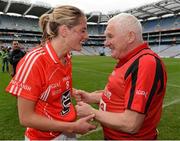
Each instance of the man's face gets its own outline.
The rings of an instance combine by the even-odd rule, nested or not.
[[[124,32],[127,30],[125,30],[118,26],[120,26],[120,25],[113,22],[109,22],[107,26],[105,32],[106,39],[104,43],[107,48],[108,46],[111,50],[111,55],[114,59],[118,59],[122,58],[126,55],[127,51],[127,32]]]
[[[18,49],[19,47],[19,43],[15,41],[13,41],[13,49]]]

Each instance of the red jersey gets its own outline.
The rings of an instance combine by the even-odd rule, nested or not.
[[[119,60],[119,62],[112,73],[109,77],[107,84],[100,103],[100,108],[105,111],[114,112],[118,113],[123,112],[127,109],[141,113],[146,115],[143,124],[138,133],[134,134],[130,134],[123,132],[111,129],[107,127],[103,127],[104,133],[106,139],[121,140],[125,140],[134,139],[138,140],[145,139],[155,139],[157,134],[156,132],[156,128],[160,120],[162,108],[163,100],[165,93],[167,79],[166,72],[164,65],[161,61],[159,57],[148,47],[147,43],[145,43],[135,49],[122,59]]]
[[[29,100],[36,102],[35,111],[38,114],[46,117],[50,119],[55,119],[61,121],[65,121],[69,122],[75,120],[76,116],[75,110],[73,104],[71,103],[72,83],[72,67],[70,55],[66,55],[66,64],[64,65],[61,63],[53,48],[49,42],[43,47],[37,48],[30,52],[22,59],[18,65],[17,72],[9,84],[6,90],[13,95],[22,97]],[[60,132],[46,132],[34,129],[35,128],[27,128],[25,134],[29,139],[33,140],[37,140],[52,139],[61,134]]]

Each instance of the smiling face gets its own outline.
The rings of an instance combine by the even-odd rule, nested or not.
[[[123,58],[135,48],[142,44],[143,42],[142,32],[142,28],[141,24],[138,20],[137,18],[130,14],[124,13],[120,13],[109,20],[105,32],[106,39],[104,43],[107,48],[108,46],[111,50],[111,56],[116,59],[121,59]]]
[[[105,33],[106,39],[104,43],[107,48],[108,46],[111,50],[111,56],[116,59],[122,58],[126,55],[128,50],[127,51],[128,45],[128,32],[122,28],[116,28],[120,25],[116,25],[116,24],[113,20],[112,22],[108,23],[107,27],[105,31]]]
[[[42,45],[46,43],[48,41],[50,41],[52,45],[59,57],[63,55],[72,50],[79,51],[81,50],[82,44],[84,41],[88,39],[87,26],[87,21],[86,16],[79,8],[72,6],[68,5],[65,5],[54,8],[52,12],[48,14],[43,14],[40,18],[39,23],[40,27],[43,32],[42,41]]]
[[[68,46],[70,50],[79,51],[80,51],[82,47],[82,43],[83,43],[88,39],[87,26],[87,21],[85,17],[81,17],[78,25],[74,26],[75,27],[70,28],[66,39],[68,40],[66,40],[67,46]]]

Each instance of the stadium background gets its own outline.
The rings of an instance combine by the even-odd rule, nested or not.
[[[160,131],[160,135],[159,139],[180,139],[179,135],[180,131],[180,114],[179,110],[180,104],[180,41],[180,0],[165,0],[124,11],[117,11],[106,14],[106,15],[100,12],[95,12],[87,13],[89,38],[84,44],[81,52],[73,52],[73,81],[75,88],[84,89],[88,91],[92,91],[98,89],[103,89],[108,76],[115,64],[115,61],[109,57],[110,53],[108,49],[104,47],[103,43],[105,39],[103,33],[106,27],[106,23],[108,19],[121,12],[126,12],[135,15],[141,22],[143,26],[143,38],[150,44],[152,49],[160,55],[164,59],[168,72],[168,82],[167,93],[165,99],[163,116],[159,127]],[[44,13],[48,13],[54,8],[46,3],[41,3],[33,4],[28,1],[0,0],[0,43],[7,47],[11,46],[12,40],[17,40],[21,43],[21,47],[26,51],[30,50],[35,46],[40,43],[41,36],[42,34],[38,26],[38,18]],[[16,99],[4,92],[4,90],[10,79],[9,74],[0,72],[0,139],[23,139],[24,128],[19,125],[16,106]],[[98,126],[98,130],[91,134],[79,138],[81,139],[103,139],[101,130]],[[7,13],[15,13],[20,15],[12,16]],[[34,16],[34,18],[30,17],[29,15]],[[104,55],[106,56],[99,56]]]

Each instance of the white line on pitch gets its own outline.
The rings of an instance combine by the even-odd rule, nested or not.
[[[168,86],[180,88],[180,86],[178,85],[173,84],[169,83],[166,85]]]
[[[163,105],[163,108],[165,108],[169,106],[177,103],[180,102],[180,99],[176,99],[178,100],[175,100]]]
[[[166,104],[163,105],[163,109],[167,107],[177,103],[180,102],[180,99],[176,99],[178,100],[175,100]],[[98,131],[102,129],[103,128],[99,127],[95,130],[93,130],[89,132],[86,134],[85,135],[89,135],[90,134]],[[78,137],[85,136],[83,135],[79,135],[76,137],[80,138]]]

